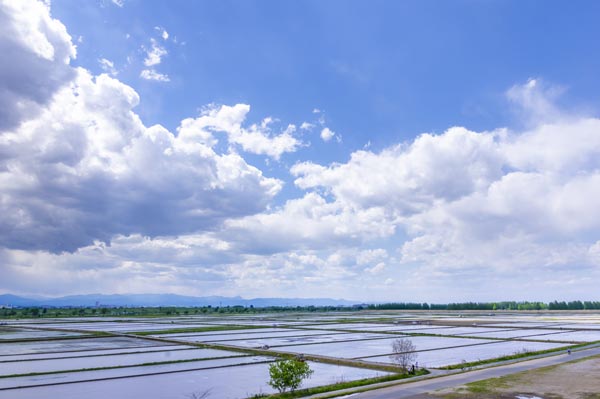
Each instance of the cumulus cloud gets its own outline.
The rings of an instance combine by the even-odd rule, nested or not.
[[[216,229],[225,219],[245,216],[262,211],[281,188],[280,180],[264,177],[261,171],[247,163],[236,152],[218,153],[200,135],[187,133],[183,122],[181,136],[176,136],[160,125],[145,126],[133,109],[139,103],[139,96],[132,88],[107,75],[92,76],[86,69],[73,69],[67,64],[76,53],[64,26],[49,16],[49,9],[41,3],[13,2],[2,5],[1,17],[6,23],[1,25],[7,34],[1,36],[0,46],[18,55],[9,80],[4,69],[2,79],[2,93],[18,98],[17,103],[23,105],[30,93],[13,88],[13,82],[24,82],[30,79],[33,65],[49,83],[45,94],[37,99],[34,91],[31,98],[39,102],[38,116],[30,115],[18,125],[12,117],[2,115],[1,122],[6,129],[0,137],[0,213],[4,216],[0,222],[0,241],[4,247],[25,250],[74,251],[96,241],[111,242],[112,236],[137,234],[147,236],[176,235]],[[59,84],[52,79],[58,76],[66,81]]]
[[[67,292],[142,293],[153,292],[176,292],[184,294],[197,295],[199,290],[208,291],[218,290],[225,278],[223,272],[217,267],[206,268],[199,264],[188,266],[176,262],[190,257],[182,254],[190,251],[189,247],[168,241],[144,239],[138,236],[128,237],[116,237],[110,247],[99,242],[71,253],[55,254],[43,251],[5,250],[0,249],[0,257],[4,261],[0,267],[3,277],[0,283],[0,290],[27,293],[44,293],[48,295],[63,295]],[[201,262],[203,257],[199,256],[195,262]],[[54,283],[48,285],[49,275]],[[147,255],[136,258],[141,252]],[[152,254],[159,257],[155,259],[150,259]],[[170,259],[166,258],[173,254],[178,255]]]
[[[140,72],[140,77],[146,80],[156,81],[163,82],[169,82],[170,80],[171,79],[167,75],[159,73],[152,69],[145,69]]]
[[[206,145],[191,142],[189,137],[178,138],[160,125],[146,127],[132,110],[140,99],[133,89],[106,75],[95,77],[80,69],[74,82],[59,93],[39,118],[26,122],[17,130],[5,134],[0,144],[0,152],[7,155],[1,166],[0,183],[2,187],[1,213],[7,215],[0,223],[0,241],[6,246],[16,248],[48,249],[52,251],[73,250],[97,240],[109,241],[113,235],[138,233],[150,236],[170,234],[174,235],[215,228],[224,219],[242,216],[260,211],[279,190],[281,183],[274,179],[265,178],[259,170],[249,165],[236,153],[218,154]]]
[[[169,76],[165,74],[156,71],[155,66],[161,64],[162,58],[168,54],[168,52],[155,38],[150,38],[151,45],[150,48],[142,47],[146,54],[146,57],[143,62],[147,68],[142,70],[140,73],[140,77],[146,80],[162,82],[169,82],[170,80]],[[155,27],[159,32],[165,41],[168,37],[168,33],[163,28]]]
[[[281,296],[284,289],[290,296],[306,296],[307,290],[317,293],[324,283],[328,285],[328,296],[345,297],[349,287],[360,292],[366,282],[377,284],[382,272],[381,265],[371,262],[356,266],[356,260],[361,251],[357,249],[343,249],[335,251],[295,250],[268,255],[239,253],[231,248],[227,242],[211,237],[212,233],[179,237],[162,237],[150,238],[137,235],[114,237],[109,246],[99,241],[71,253],[55,254],[44,251],[0,250],[0,255],[3,278],[0,282],[0,290],[17,290],[58,295],[67,292],[78,292],[95,291],[123,293],[174,292],[196,295],[207,292],[233,296],[243,292],[248,296]],[[46,277],[50,274],[62,284],[48,286]]]
[[[242,126],[250,110],[250,106],[246,104],[238,104],[234,106],[224,105],[220,106],[212,105],[203,110],[200,117],[184,121],[187,126],[194,126],[194,131],[201,132],[204,138],[212,137],[211,132],[221,132],[226,134],[229,143],[239,145],[244,151],[256,154],[266,155],[278,160],[282,154],[296,151],[303,143],[293,135],[297,128],[293,125],[288,125],[281,133],[273,135],[270,126],[273,122],[272,118],[266,118],[259,124],[253,124],[247,127]]]
[[[408,236],[400,248],[402,263],[417,263],[427,267],[422,270],[441,269],[465,270],[471,267],[492,267],[495,271],[545,267],[551,268],[589,265],[594,243],[600,233],[600,212],[594,201],[600,193],[600,120],[592,117],[558,117],[555,112],[549,122],[539,123],[527,131],[519,132],[504,129],[478,133],[456,126],[439,135],[422,134],[412,142],[394,146],[377,153],[366,151],[355,151],[347,163],[325,166],[307,162],[297,164],[291,169],[298,187],[331,195],[334,203],[340,203],[359,210],[378,209],[385,220]],[[529,111],[537,117],[554,108],[553,97],[532,99],[541,93],[531,94],[537,83],[531,80],[520,87],[514,86],[509,93],[513,97],[520,93],[524,112]]]
[[[144,48],[146,53],[146,57],[144,60],[144,65],[148,67],[154,66],[160,64],[162,61],[162,57],[168,54],[167,50],[159,44],[157,40],[151,37],[151,44],[150,48]]]
[[[256,123],[248,123],[249,104],[206,106],[197,117],[183,119],[174,133],[160,125],[146,126],[134,110],[140,99],[136,91],[108,74],[93,76],[88,70],[69,66],[76,52],[64,25],[50,17],[48,7],[39,2],[0,2],[0,49],[14,61],[0,67],[0,262],[0,289],[50,293],[97,291],[116,292],[174,291],[192,294],[203,292],[226,295],[304,295],[328,288],[328,296],[361,297],[365,287],[384,298],[396,298],[400,289],[409,296],[461,287],[460,281],[472,282],[472,291],[484,295],[512,275],[527,276],[517,288],[569,286],[576,295],[581,287],[595,287],[600,269],[600,206],[600,119],[569,114],[555,104],[561,90],[536,79],[510,88],[506,95],[528,121],[527,129],[476,132],[463,127],[452,127],[440,134],[425,133],[408,142],[396,144],[376,153],[367,148],[353,153],[347,162],[326,165],[298,161],[290,170],[300,194],[278,205],[272,201],[284,184],[244,161],[241,151],[277,159],[302,147],[295,125],[282,125],[270,117]],[[155,39],[147,51],[142,79],[169,80],[154,70],[167,52]],[[320,120],[300,125],[300,131],[319,127],[324,140],[340,137],[326,127],[322,111],[314,110]],[[115,65],[101,58],[101,66],[110,74]],[[50,275],[62,282],[60,286],[48,285]],[[160,27],[164,41],[169,35]],[[586,273],[571,273],[574,267]]]
[[[56,92],[73,78],[73,71],[68,64],[76,55],[76,50],[64,25],[50,16],[48,5],[34,1],[0,1],[0,51],[4,60],[0,65],[0,131],[13,128],[24,120],[37,114],[51,99]]]
[[[335,135],[335,133],[331,130],[328,128],[326,127],[322,129],[320,135],[321,139],[326,142],[330,141]]]
[[[363,208],[383,206],[400,215],[405,215],[425,209],[438,199],[455,199],[483,187],[502,175],[502,163],[499,150],[494,143],[500,133],[479,134],[463,128],[452,128],[442,135],[422,134],[413,143],[393,146],[378,153],[367,151],[358,151],[352,154],[350,161],[344,164],[336,164],[326,167],[309,162],[298,163],[292,167],[291,172],[296,177],[295,184],[302,189],[323,188],[344,203]]]
[[[354,245],[359,245],[378,238],[391,236],[394,232],[394,221],[387,218],[383,207],[358,208],[345,205],[338,201],[330,202],[316,193],[308,193],[303,198],[289,200],[280,209],[267,213],[262,213],[226,222],[220,235],[242,251],[269,254],[297,249],[331,249]]]

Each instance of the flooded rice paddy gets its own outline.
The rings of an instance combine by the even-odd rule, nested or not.
[[[282,354],[305,355],[315,373],[303,383],[304,388],[387,375],[392,372],[392,344],[397,338],[409,339],[415,346],[415,361],[419,366],[435,369],[471,362],[488,361],[517,353],[567,349],[570,345],[600,341],[600,314],[512,313],[485,314],[450,312],[363,312],[313,313],[283,313],[225,316],[191,316],[153,319],[108,317],[16,320],[4,320],[0,326],[0,399],[51,398],[186,398],[208,392],[207,398],[243,398],[275,392],[268,384],[268,365]],[[339,358],[344,365],[333,364]]]

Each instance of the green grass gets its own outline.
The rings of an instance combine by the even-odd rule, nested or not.
[[[360,387],[368,385],[399,380],[415,377],[417,376],[429,374],[427,370],[423,369],[418,371],[415,375],[409,374],[395,374],[384,376],[352,381],[344,381],[328,385],[297,390],[293,392],[280,393],[269,395],[258,395],[252,396],[249,398],[289,399],[298,398],[317,394],[331,392],[351,388]]]
[[[467,390],[472,393],[491,393],[499,389],[509,388],[510,386],[506,378],[501,377],[499,378],[493,378],[485,380],[479,381],[474,382],[466,384]]]
[[[500,362],[519,359],[548,354],[559,352],[564,352],[568,349],[572,349],[571,350],[583,347],[593,344],[598,343],[598,341],[595,342],[561,347],[538,351],[525,352],[521,352],[510,355],[503,356],[494,358],[471,362],[467,362],[458,364],[441,367],[441,369],[452,370],[468,368],[483,365]]]
[[[488,395],[497,395],[501,391],[505,391],[510,390],[517,385],[523,382],[527,383],[536,379],[548,373],[554,372],[568,364],[583,362],[599,358],[599,356],[595,355],[540,368],[515,373],[499,377],[486,379],[465,384],[464,386],[460,387],[455,391],[441,395],[444,399],[458,399],[479,398],[485,395],[487,395],[482,397],[496,397]],[[585,399],[600,399],[600,394],[580,392],[578,397]],[[537,395],[548,399],[561,398],[559,394],[545,393],[542,395]]]
[[[499,377],[486,379],[472,382],[458,388],[455,392],[447,393],[441,396],[445,399],[462,399],[488,397],[496,397],[499,391],[509,389],[523,376],[532,371],[525,371],[527,372],[522,372]]]

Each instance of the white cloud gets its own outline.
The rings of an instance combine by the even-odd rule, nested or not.
[[[335,135],[335,133],[331,130],[329,128],[325,127],[326,128],[323,128],[320,134],[321,139],[326,142],[330,141]]]
[[[549,85],[540,79],[535,79],[531,78],[525,84],[519,85],[515,85],[508,90],[506,94],[508,99],[512,101],[518,108],[517,108],[530,123],[535,124],[545,123],[559,119],[564,116],[560,109],[555,104],[555,100],[566,90],[562,87],[553,85]]]
[[[406,215],[428,207],[437,199],[455,199],[481,188],[485,188],[491,182],[502,175],[502,165],[501,154],[494,142],[500,133],[479,134],[462,128],[452,128],[442,135],[422,134],[413,143],[394,146],[387,149],[378,154],[368,151],[358,151],[352,154],[349,162],[345,164],[336,164],[326,167],[307,162],[297,164],[291,169],[291,173],[298,178],[294,181],[299,188],[306,189],[321,187],[330,192],[340,201],[360,207],[384,206],[399,214]]]
[[[387,251],[383,248],[374,249],[364,250],[358,253],[357,258],[356,256],[356,261],[358,265],[367,265],[375,262],[379,263],[384,260],[389,256]]]
[[[307,122],[303,122],[300,127],[301,130],[310,130],[314,128],[315,126],[314,124]]]
[[[137,92],[105,74],[94,78],[86,70],[78,69],[73,83],[58,92],[40,116],[1,136],[0,151],[3,155],[0,165],[0,213],[6,216],[0,221],[0,241],[5,247],[59,251],[71,251],[97,240],[109,241],[117,234],[172,235],[215,229],[224,219],[239,217],[261,211],[282,186],[280,181],[264,177],[259,170],[249,165],[236,153],[217,154],[208,146],[199,145],[190,146],[190,138],[178,138],[160,125],[146,127],[132,110],[139,101]]]
[[[213,136],[210,123],[205,118],[201,117],[199,118],[187,118],[181,121],[180,125],[177,129],[178,135],[178,139],[190,146],[196,146],[199,150],[205,146],[212,147],[218,143],[218,140]]]
[[[233,296],[243,292],[248,296],[282,296],[282,289],[290,296],[306,297],[307,292],[317,292],[324,283],[328,286],[328,296],[343,297],[349,286],[359,291],[363,284],[354,279],[363,272],[353,269],[352,261],[356,256],[356,250],[329,251],[297,250],[265,256],[261,254],[240,254],[230,248],[228,243],[210,237],[205,234],[182,237],[159,237],[152,239],[138,235],[114,237],[109,246],[97,241],[72,253],[52,254],[44,251],[0,250],[0,269],[4,276],[0,283],[0,290],[6,289],[51,294],[73,293],[100,290],[107,293],[119,293],[176,292],[202,296],[207,292]],[[53,275],[61,284],[48,284],[47,275]],[[368,271],[362,282],[378,277]]]
[[[21,1],[3,1],[0,5],[0,39],[3,57],[9,57],[0,63],[0,82],[2,86],[0,93],[0,131],[13,128],[23,121],[37,114],[50,100],[56,91],[69,82],[73,76],[73,72],[69,65],[70,60],[76,57],[76,50],[64,25],[50,16],[49,7],[44,3],[28,0]]]
[[[259,296],[311,296],[327,287],[327,296],[397,298],[399,292],[406,297],[435,298],[445,292],[457,300],[489,299],[490,292],[515,297],[546,292],[578,295],[584,288],[594,293],[600,272],[600,206],[600,119],[569,114],[556,106],[557,89],[535,79],[510,89],[507,94],[529,121],[526,131],[497,130],[478,132],[455,126],[440,134],[424,133],[409,142],[393,145],[379,152],[355,151],[347,162],[327,165],[299,161],[290,169],[298,189],[306,191],[277,207],[272,203],[284,182],[268,177],[238,154],[239,150],[276,159],[301,147],[294,124],[281,126],[271,118],[248,124],[249,104],[207,106],[198,117],[182,120],[175,134],[160,125],[146,126],[134,110],[140,99],[135,90],[107,74],[93,76],[87,71],[69,66],[76,50],[63,24],[51,18],[47,6],[29,1],[0,3],[0,46],[15,56],[0,67],[0,276],[0,289],[38,293],[151,291]],[[167,51],[154,40],[141,78],[169,80],[149,66],[159,65]],[[300,131],[320,126],[328,140],[340,137],[324,126],[324,115],[317,109],[319,122],[300,124]],[[99,63],[111,74],[115,65],[102,58]]]
[[[360,151],[353,153],[348,163],[323,166],[308,162],[296,164],[291,170],[299,188],[323,191],[333,197],[332,204],[341,203],[354,210],[379,209],[384,221],[408,236],[401,245],[401,263],[406,264],[420,264],[424,274],[435,275],[436,271],[451,270],[456,273],[474,268],[489,268],[485,273],[506,271],[523,273],[527,270],[590,267],[595,242],[600,234],[600,209],[596,204],[600,189],[600,120],[595,118],[565,116],[557,118],[555,113],[549,122],[540,123],[525,132],[512,132],[505,130],[478,133],[455,127],[439,135],[423,134],[412,142],[391,147],[379,153]],[[536,117],[555,107],[550,98],[523,103]],[[532,89],[535,85],[530,81],[524,87],[511,89],[513,93]]]
[[[104,58],[100,58],[98,61],[102,70],[108,74],[112,76],[116,76],[119,72],[114,68],[114,64],[113,62],[109,60]]]
[[[169,37],[169,33],[163,28],[159,26],[156,26],[155,29],[156,30],[158,31],[160,35],[163,40],[167,40]]]
[[[600,266],[600,240],[589,247],[588,252],[588,256],[592,264],[597,265],[595,266]]]
[[[254,124],[244,128],[243,123],[250,110],[250,106],[246,104],[238,104],[234,106],[210,106],[203,110],[201,116],[193,120],[188,120],[186,123],[195,125],[197,129],[203,130],[205,136],[210,131],[226,133],[229,143],[239,145],[244,151],[256,154],[266,155],[278,160],[284,153],[296,151],[302,144],[293,134],[297,128],[293,125],[289,125],[280,133],[273,136],[270,126],[273,122],[271,118],[266,118],[259,124]]]
[[[582,117],[575,119],[568,118],[550,123],[543,123],[521,134],[509,136],[502,144],[501,148],[503,155],[511,166],[520,170],[530,172],[549,172],[566,175],[573,175],[582,170],[588,170],[598,164],[597,157],[600,152],[600,136],[598,132],[600,125],[599,119]]]
[[[145,69],[140,72],[140,77],[146,80],[149,80],[163,82],[169,82],[170,80],[171,79],[167,75],[159,73],[152,69]]]
[[[124,0],[111,0],[112,3],[117,6],[121,8],[124,6]]]
[[[284,206],[271,212],[258,214],[226,222],[221,233],[222,238],[233,243],[236,248],[242,248],[246,251],[254,251],[258,253],[270,253],[283,252],[295,249],[315,249],[324,250],[352,245],[358,246],[375,239],[389,237],[395,233],[394,221],[387,218],[385,208],[375,207],[363,209],[346,205],[339,201],[329,202],[316,193],[308,193],[304,197],[287,201]]]
[[[371,274],[379,274],[385,270],[386,266],[384,262],[381,262],[370,268],[366,268],[365,271]]]
[[[157,65],[161,63],[163,57],[168,54],[167,50],[162,46],[153,38],[151,38],[151,48],[143,48],[146,52],[146,57],[144,60],[144,65],[148,67]]]

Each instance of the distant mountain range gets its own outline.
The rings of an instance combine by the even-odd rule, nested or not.
[[[23,297],[10,294],[0,295],[0,306],[10,305],[14,307],[37,306],[63,307],[70,306],[124,306],[139,307],[144,306],[148,307],[165,306],[234,306],[238,305],[259,307],[278,306],[349,306],[360,303],[341,299],[319,298],[262,298],[246,299],[239,297],[225,297],[217,296],[197,297],[172,294],[117,294],[109,295],[99,294],[77,295],[58,297]]]

